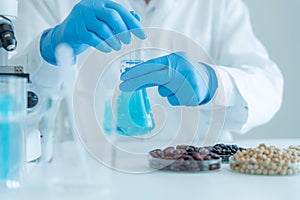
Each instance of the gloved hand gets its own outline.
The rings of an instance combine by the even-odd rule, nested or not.
[[[140,19],[136,13],[128,11],[121,5],[109,0],[82,0],[77,4],[76,4],[66,19],[60,24],[51,29],[46,30],[42,35],[40,42],[40,49],[42,57],[48,62],[52,64],[56,64],[55,55],[55,50],[58,45],[64,42],[72,48],[75,56],[79,54],[91,46],[103,52],[110,52],[113,50],[121,50],[121,41],[125,44],[129,44],[131,40],[131,36],[130,31],[136,36],[141,39],[145,39],[146,36],[139,21]]]
[[[150,60],[129,69],[125,70],[120,79],[123,81],[120,85],[121,91],[129,92],[148,87],[158,86],[158,92],[162,97],[166,97],[171,105],[176,106],[182,105],[189,106],[195,106],[205,104],[211,100],[218,86],[216,74],[212,68],[206,64],[202,63],[196,63],[192,61],[183,53],[174,53],[168,55]]]

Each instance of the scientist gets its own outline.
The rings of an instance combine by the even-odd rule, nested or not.
[[[200,46],[204,48],[215,63],[210,66],[200,63],[194,64],[183,54],[175,53],[150,60],[121,75],[122,83],[119,87],[125,91],[131,91],[139,87],[158,86],[158,93],[172,105],[177,106],[201,106],[206,104],[215,103],[227,109],[224,127],[224,134],[232,132],[244,133],[256,126],[269,122],[279,109],[281,105],[283,93],[283,78],[277,66],[269,57],[265,49],[253,33],[247,8],[241,0],[121,0],[117,1],[103,0],[70,0],[66,1],[52,0],[39,1],[29,0],[19,2],[19,16],[16,22],[16,30],[19,41],[18,53],[12,61],[26,61],[29,71],[33,76],[33,80],[37,90],[44,91],[58,90],[61,81],[56,68],[55,49],[60,43],[67,43],[73,50],[75,55],[74,62],[78,59],[78,55],[91,47],[103,52],[117,51],[122,48],[122,44],[130,43],[132,35],[144,40],[146,36],[141,27],[158,27],[179,32],[192,39]],[[165,79],[161,79],[169,69],[177,71]],[[225,97],[221,102],[218,98],[221,94]],[[219,85],[223,85],[223,90],[218,90]],[[111,37],[120,33],[120,37]]]

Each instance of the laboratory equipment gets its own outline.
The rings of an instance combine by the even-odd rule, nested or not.
[[[17,41],[14,34],[13,27],[12,23],[10,19],[4,16],[0,15],[0,29],[1,45],[4,49],[8,51],[12,51],[16,49],[17,43]]]
[[[25,169],[26,160],[25,133],[25,121],[27,108],[32,108],[37,105],[38,99],[36,94],[32,92],[27,92],[27,85],[30,81],[29,74],[24,73],[22,66],[8,66],[8,52],[15,50],[17,46],[17,41],[15,37],[13,23],[11,19],[15,18],[17,14],[17,0],[4,1],[0,0],[1,5],[0,12],[0,186],[4,185],[6,187],[11,188],[15,188],[19,186]]]
[[[215,153],[211,152],[205,147],[200,147],[189,145],[178,145],[174,146],[169,146],[163,149],[156,149],[149,152],[148,158],[150,167],[154,169],[170,171],[177,172],[193,172],[210,171],[217,170],[221,168],[221,157]]]
[[[150,133],[154,129],[155,125],[146,89],[139,89],[133,92],[126,92],[120,91],[117,101],[117,132],[122,135],[131,136],[137,136],[144,135]],[[138,64],[143,62],[140,60],[121,60],[121,73]]]
[[[27,103],[26,98],[26,79],[21,77],[13,76],[5,76],[1,75],[0,78],[0,182],[8,187],[18,187],[23,173],[25,169],[25,157],[26,153],[25,142],[25,131],[24,127]]]

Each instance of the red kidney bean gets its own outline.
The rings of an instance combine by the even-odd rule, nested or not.
[[[170,146],[162,150],[158,149],[148,152],[152,158],[150,161],[150,167],[157,169],[173,171],[186,171],[190,172],[197,171],[214,170],[220,168],[220,157],[218,154],[210,152],[208,148],[202,147],[197,147],[189,145],[178,145],[175,147]],[[174,162],[171,161],[174,160]]]

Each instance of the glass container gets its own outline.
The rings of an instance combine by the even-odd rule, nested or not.
[[[137,136],[144,135],[149,133],[153,130],[155,126],[147,93],[146,89],[142,88],[132,92],[126,92],[120,91],[117,101],[117,118],[116,122],[117,128],[117,133],[128,136]],[[121,73],[122,73],[130,68],[143,62],[144,61],[138,60],[123,60],[121,63]]]
[[[25,156],[26,154],[24,130],[25,118],[27,106],[27,91],[26,86],[28,81],[24,78],[13,76],[7,76],[1,75],[0,78],[0,180],[1,186],[5,186],[9,188],[14,188],[19,186],[25,169]]]

